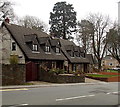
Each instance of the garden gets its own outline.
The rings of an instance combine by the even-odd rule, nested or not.
[[[120,74],[118,70],[109,70],[111,69],[103,71],[102,72],[92,73],[88,73],[87,72],[86,77],[94,79],[103,81],[108,82],[116,82],[120,81]]]

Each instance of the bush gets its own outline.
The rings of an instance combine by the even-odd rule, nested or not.
[[[73,71],[69,71],[70,74],[76,73]]]
[[[82,71],[77,71],[73,73],[75,74],[74,75],[78,76],[83,75],[86,73]]]
[[[50,69],[49,73],[50,73],[54,75],[63,74],[67,72],[68,71],[64,71],[63,69]]]
[[[17,55],[13,55],[9,57],[11,58],[9,60],[10,64],[14,65],[18,64],[18,62],[19,60]]]

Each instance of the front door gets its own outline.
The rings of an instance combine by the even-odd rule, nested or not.
[[[35,63],[30,61],[30,63],[29,61],[26,65],[26,81],[37,81],[38,79],[38,70],[39,72],[38,66],[39,68],[38,64]]]

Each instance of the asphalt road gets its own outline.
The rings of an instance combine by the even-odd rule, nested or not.
[[[68,86],[60,86],[43,87],[37,88],[28,88],[16,89],[2,90],[2,105],[7,105],[4,107],[26,107],[31,105],[31,107],[32,107],[35,105],[105,105],[105,107],[107,107],[107,105],[118,105],[120,101],[119,100],[120,91],[118,89],[119,86],[117,82],[112,82],[114,83],[102,83],[88,84],[84,84]]]

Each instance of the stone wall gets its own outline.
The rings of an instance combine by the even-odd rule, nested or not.
[[[39,79],[39,80],[48,82],[57,83],[81,83],[85,82],[85,76],[83,75],[79,76],[71,75],[61,74],[63,75],[58,74],[60,75],[55,75],[47,73],[43,71],[42,73],[38,73],[40,74]]]
[[[85,80],[84,76],[76,76],[72,75],[74,76],[68,75],[54,75],[56,76],[52,76],[52,79],[51,77],[50,82],[59,83],[80,83],[85,82]]]
[[[25,81],[25,77],[26,79],[25,74],[25,70],[26,72],[25,65],[20,64],[18,65],[2,65],[2,74],[1,72],[2,76],[2,85],[16,85],[23,84]]]

